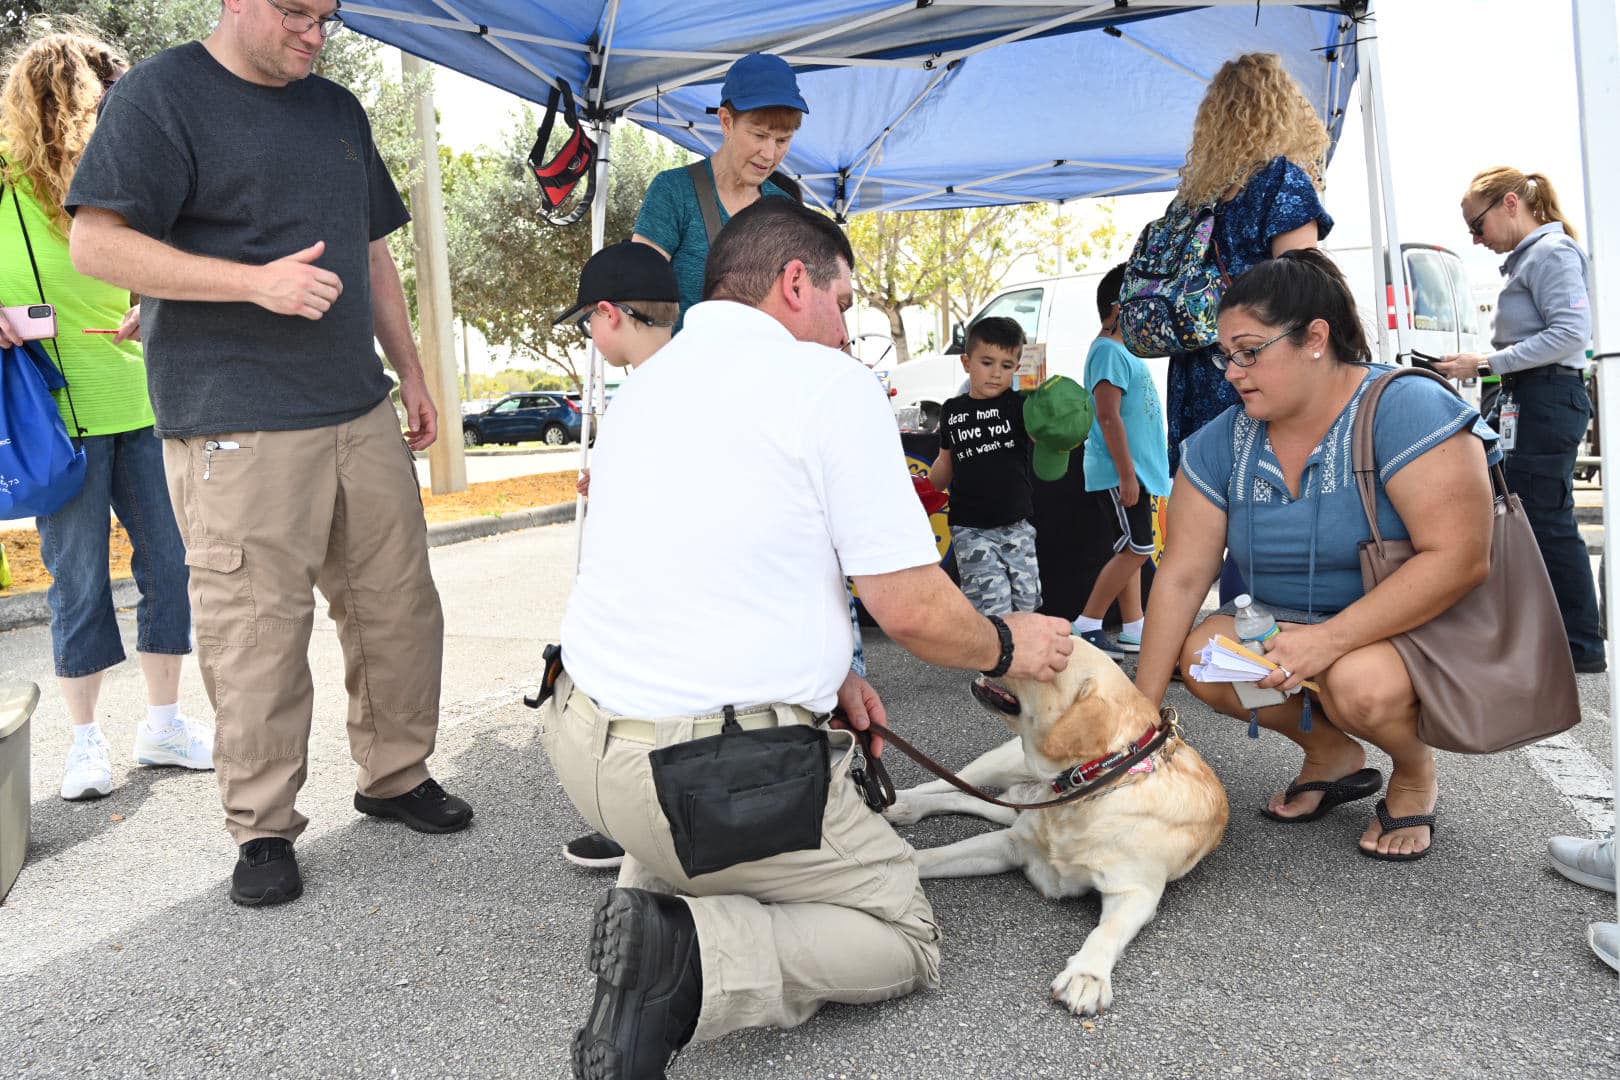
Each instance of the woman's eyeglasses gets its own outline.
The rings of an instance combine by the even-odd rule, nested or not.
[[[1489,205],[1476,216],[1467,222],[1468,231],[1473,238],[1481,238],[1483,234],[1483,220],[1489,212],[1501,203],[1503,196],[1500,196]]]
[[[1211,361],[1219,371],[1226,371],[1229,364],[1242,368],[1248,368],[1255,364],[1260,352],[1275,343],[1298,332],[1303,326],[1296,326],[1256,346],[1235,350],[1230,353],[1217,352],[1210,357]]]
[[[671,321],[658,320],[636,310],[624,303],[608,301],[612,306],[618,309],[628,317],[649,327],[670,327],[674,325]],[[591,338],[591,320],[600,310],[594,305],[575,320],[575,325],[586,338]]]

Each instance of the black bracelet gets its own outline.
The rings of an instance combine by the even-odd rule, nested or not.
[[[1000,645],[1000,652],[998,662],[994,668],[983,671],[982,674],[990,678],[999,678],[1005,675],[1010,667],[1013,655],[1013,637],[1010,629],[1002,618],[994,615],[986,616],[996,630]]]

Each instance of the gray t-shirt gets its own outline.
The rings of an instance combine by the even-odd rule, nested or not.
[[[162,52],[132,69],[110,93],[67,198],[69,211],[88,205],[117,212],[133,229],[187,252],[252,264],[264,264],[325,240],[318,266],[336,272],[345,287],[340,297],[320,320],[275,314],[254,304],[143,299],[142,330],[158,435],[177,438],[250,430],[300,430],[343,423],[365,414],[387,395],[392,386],[375,351],[369,275],[369,244],[401,227],[410,218],[374,146],[367,114],[350,91],[315,75],[278,88],[253,84],[230,73],[197,41]]]

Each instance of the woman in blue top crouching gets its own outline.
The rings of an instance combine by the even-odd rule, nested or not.
[[[1213,635],[1237,636],[1230,607],[1192,626],[1229,548],[1257,601],[1277,617],[1282,631],[1268,642],[1268,655],[1281,667],[1259,685],[1292,690],[1309,678],[1322,686],[1257,711],[1259,725],[1288,736],[1305,752],[1297,781],[1273,796],[1263,812],[1274,821],[1311,821],[1335,805],[1377,793],[1382,775],[1366,767],[1364,741],[1386,752],[1394,762],[1386,797],[1359,842],[1364,855],[1396,861],[1421,857],[1432,845],[1437,786],[1434,755],[1417,737],[1418,701],[1402,660],[1388,639],[1440,614],[1482,581],[1488,573],[1493,499],[1487,465],[1496,455],[1494,435],[1471,406],[1431,380],[1403,379],[1389,387],[1378,408],[1374,433],[1380,527],[1385,537],[1409,538],[1418,553],[1377,589],[1364,593],[1357,547],[1371,536],[1352,473],[1351,439],[1355,412],[1369,385],[1393,369],[1373,363],[1349,288],[1332,261],[1316,250],[1299,250],[1259,264],[1235,281],[1221,301],[1220,352],[1213,360],[1241,401],[1186,441],[1170,502],[1172,542],[1155,579],[1136,683],[1152,702],[1161,702],[1177,662],[1185,673]],[[1189,691],[1222,713],[1250,720],[1231,685],[1186,680]]]

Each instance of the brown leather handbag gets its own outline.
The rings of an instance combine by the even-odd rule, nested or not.
[[[1389,639],[1403,660],[1419,699],[1418,738],[1433,748],[1462,753],[1493,753],[1539,741],[1576,726],[1582,716],[1571,656],[1558,604],[1534,534],[1517,495],[1510,492],[1499,464],[1491,468],[1494,504],[1489,576],[1482,584],[1426,623]],[[1416,553],[1410,541],[1382,539],[1377,521],[1376,498],[1379,483],[1374,451],[1373,424],[1379,397],[1395,378],[1414,376],[1432,378],[1451,389],[1447,381],[1423,369],[1404,368],[1380,378],[1367,389],[1354,422],[1353,457],[1355,477],[1373,538],[1359,546],[1363,580],[1369,592]]]

